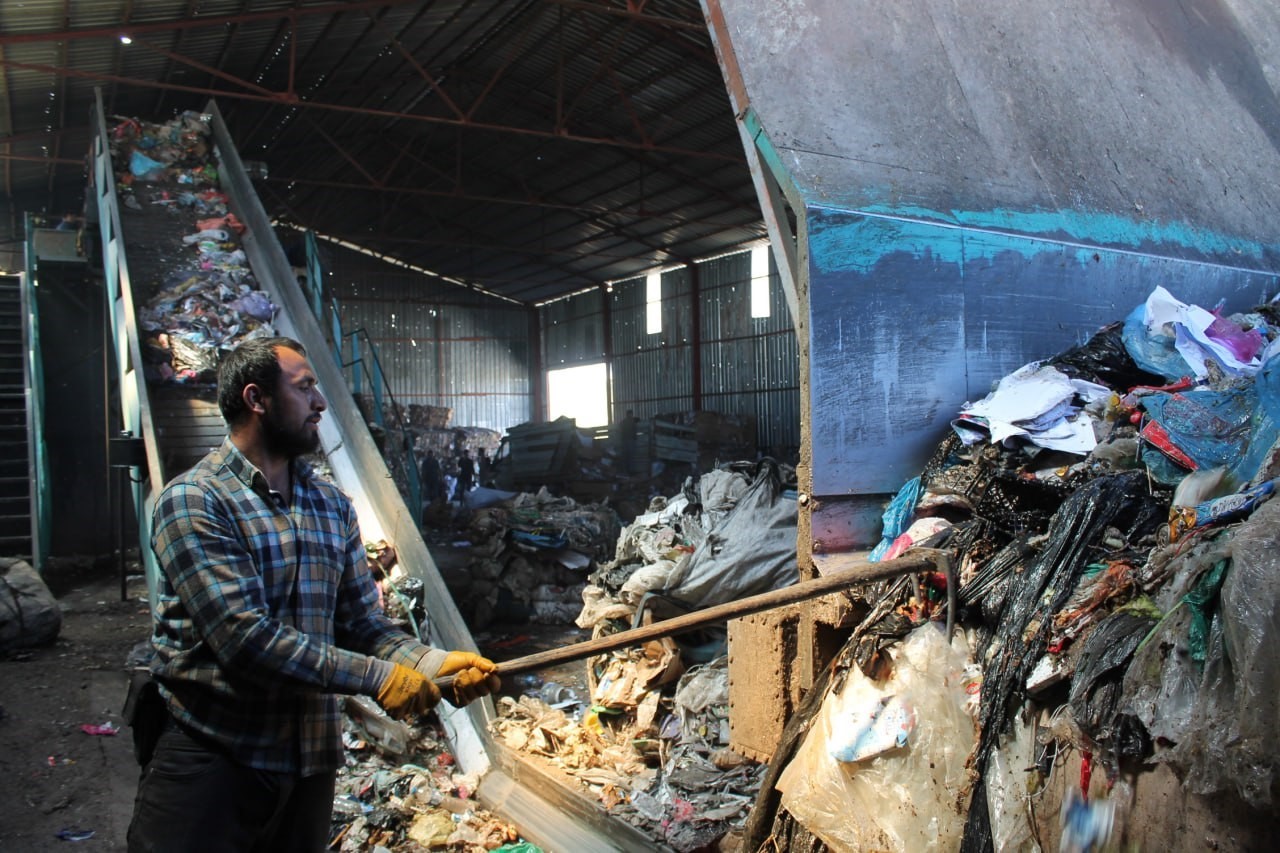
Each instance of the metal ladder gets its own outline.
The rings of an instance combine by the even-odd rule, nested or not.
[[[32,557],[31,488],[33,478],[27,407],[26,383],[23,356],[22,314],[20,279],[16,276],[2,276],[0,280],[0,556],[20,556],[28,560]]]

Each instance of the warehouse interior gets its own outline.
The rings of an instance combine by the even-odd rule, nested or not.
[[[799,447],[797,348],[776,272],[769,282],[765,229],[706,23],[697,2],[642,4],[345,3],[258,4],[244,14],[207,7],[104,4],[67,24],[54,5],[15,16],[3,35],[7,134],[5,138],[4,268],[20,270],[25,213],[83,216],[94,96],[100,90],[106,114],[161,122],[215,99],[281,240],[300,267],[305,232],[315,236],[326,266],[322,302],[336,304],[345,328],[363,330],[374,345],[397,403],[451,408],[453,425],[498,431],[531,420],[554,420],[545,372],[608,366],[603,403],[583,426],[603,428],[632,410],[637,418],[701,409],[749,418],[757,426],[753,444],[788,459]],[[740,307],[754,280],[765,295],[749,317]]]

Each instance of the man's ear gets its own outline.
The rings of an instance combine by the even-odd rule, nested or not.
[[[265,406],[263,402],[265,395],[259,385],[252,383],[246,385],[242,393],[243,400],[249,410],[258,414],[265,414]]]

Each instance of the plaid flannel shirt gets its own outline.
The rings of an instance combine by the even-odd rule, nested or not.
[[[293,462],[291,500],[269,490],[265,476],[227,440],[164,489],[154,509],[152,546],[161,568],[153,635],[157,658],[152,668],[171,713],[181,724],[215,741],[239,762],[258,769],[307,775],[334,770],[342,765],[341,729],[336,694],[375,693],[396,662],[413,668],[421,659],[443,660],[445,653],[421,644],[394,625],[379,608],[377,588],[369,571],[353,505],[337,487],[315,477],[303,462]]]

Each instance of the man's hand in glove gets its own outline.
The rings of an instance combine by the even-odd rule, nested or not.
[[[375,698],[378,704],[392,717],[403,718],[407,716],[424,714],[435,706],[441,699],[441,693],[432,681],[417,671],[395,663],[392,673],[382,684]]]
[[[451,651],[434,677],[438,679],[451,675],[455,676],[452,686],[455,706],[460,707],[479,697],[492,694],[500,689],[501,683],[494,671],[498,668],[492,661],[473,653],[457,651]]]

